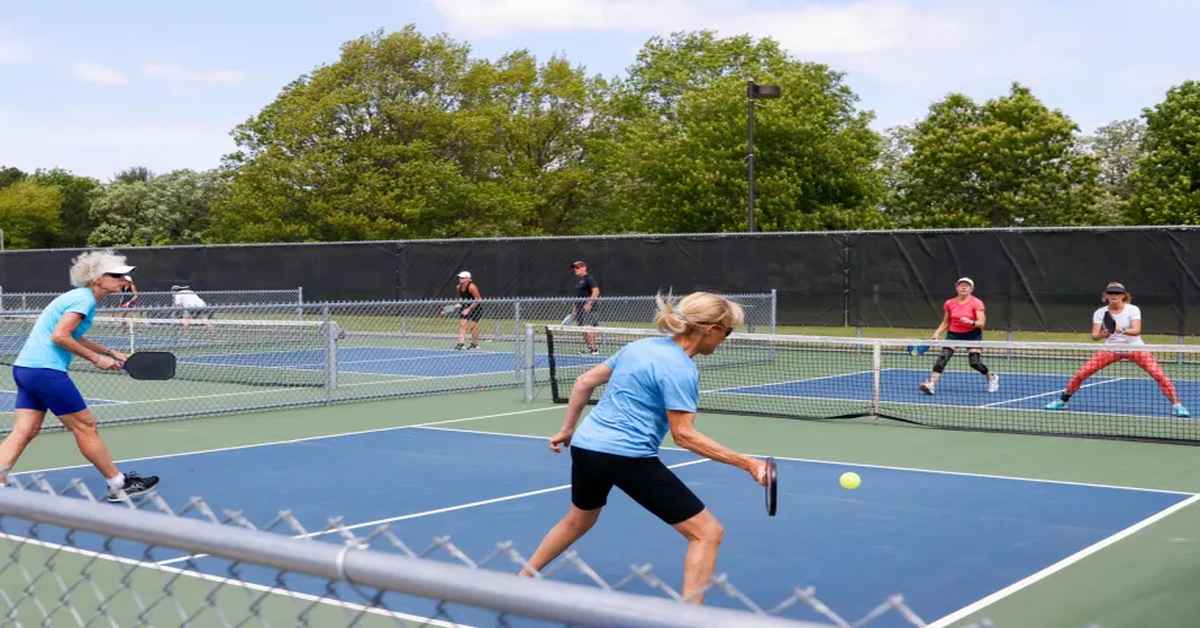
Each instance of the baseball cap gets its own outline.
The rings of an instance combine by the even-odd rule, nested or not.
[[[110,264],[110,265],[103,267],[100,272],[101,274],[122,275],[127,275],[132,272],[137,267],[124,264]]]
[[[956,286],[960,283],[968,283],[972,288],[975,286],[975,282],[969,277],[965,276],[956,280],[955,284]]]
[[[1105,292],[1108,293],[1128,293],[1125,287],[1122,283],[1116,282],[1111,282],[1106,285]]]
[[[582,267],[586,267],[587,265],[586,261],[581,260],[577,260],[573,262],[569,265],[573,268]]]
[[[460,278],[470,279],[473,275],[468,271],[463,270],[465,271],[458,272],[457,277]]]

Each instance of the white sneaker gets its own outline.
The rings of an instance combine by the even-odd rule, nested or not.
[[[928,395],[934,395],[935,391],[933,386],[927,382],[921,382],[918,387],[920,391]]]
[[[987,388],[987,392],[992,393],[996,393],[999,389],[999,375],[991,372],[988,376]]]

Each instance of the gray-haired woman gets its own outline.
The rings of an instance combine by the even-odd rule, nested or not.
[[[92,326],[97,302],[106,296],[122,291],[135,267],[126,264],[126,258],[107,250],[84,253],[74,259],[70,271],[70,281],[76,288],[57,297],[41,312],[14,363],[13,374],[17,391],[12,431],[0,444],[0,486],[6,482],[7,475],[31,440],[40,432],[47,410],[52,411],[74,436],[80,452],[93,464],[107,481],[109,501],[116,501],[150,490],[159,480],[154,476],[141,477],[132,472],[123,473],[116,467],[107,446],[98,433],[96,419],[67,372],[73,356],[83,357],[102,370],[120,370],[128,356],[83,336]]]

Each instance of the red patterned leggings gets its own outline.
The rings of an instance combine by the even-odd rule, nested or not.
[[[1099,351],[1084,363],[1068,382],[1066,389],[1066,394],[1074,394],[1086,379],[1098,371],[1118,361],[1127,360],[1134,362],[1154,378],[1163,394],[1173,403],[1179,403],[1178,394],[1173,384],[1149,351],[1123,351],[1119,353],[1111,351]]]

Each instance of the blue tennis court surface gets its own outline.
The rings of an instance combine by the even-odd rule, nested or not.
[[[925,395],[918,390],[918,384],[928,379],[929,370],[905,369],[883,369],[880,378],[880,401],[916,404],[963,406],[1008,409],[1040,410],[1064,390],[1069,376],[1022,373],[1001,373],[1001,387],[996,393],[986,393],[984,377],[974,372],[946,372],[938,385],[934,396]],[[1103,414],[1143,416],[1169,416],[1171,405],[1151,378],[1111,378],[1092,376],[1071,400],[1069,410]],[[873,393],[873,375],[870,371],[725,389],[718,391],[724,394],[734,394],[861,401],[871,401]],[[1176,380],[1175,385],[1183,403],[1189,407],[1200,407],[1200,381]]]
[[[790,596],[794,586],[814,586],[821,599],[849,619],[859,618],[896,592],[925,620],[933,621],[1107,538],[1190,497],[1180,493],[780,459],[780,513],[774,519],[764,515],[761,489],[742,471],[675,450],[664,450],[661,457],[694,489],[726,526],[718,570],[749,598],[768,608]],[[309,530],[319,530],[336,514],[364,536],[380,522],[389,521],[395,534],[418,552],[443,535],[476,560],[495,550],[497,542],[511,540],[525,557],[569,506],[569,456],[550,454],[543,439],[429,428],[395,429],[157,458],[122,464],[124,468],[162,476],[161,492],[169,504],[184,504],[191,496],[203,496],[215,510],[237,509],[258,526],[289,508]],[[574,549],[610,584],[629,575],[631,566],[652,562],[655,574],[678,590],[684,540],[616,490],[599,523]],[[87,467],[45,473],[55,487],[81,475],[95,493],[103,490],[102,481]],[[397,610],[424,615],[433,612],[433,601],[393,598]],[[853,493],[838,488],[837,475],[855,469],[865,480]],[[222,575],[229,566],[225,561],[204,557],[194,563],[209,574]],[[268,586],[276,573],[240,566],[239,574]],[[495,616],[455,610],[458,621],[491,624]],[[714,590],[706,603],[736,608],[737,602]],[[567,566],[553,577],[584,583],[585,577]],[[155,550],[154,558],[180,568],[179,555]],[[817,620],[805,606],[787,611],[790,617]],[[875,626],[907,625],[894,614]],[[142,550],[125,543],[116,550],[136,554]],[[314,581],[306,592],[321,593],[324,585]],[[489,567],[517,570],[503,560]],[[633,584],[628,590],[648,593],[646,585]],[[305,580],[288,581],[303,589]]]

